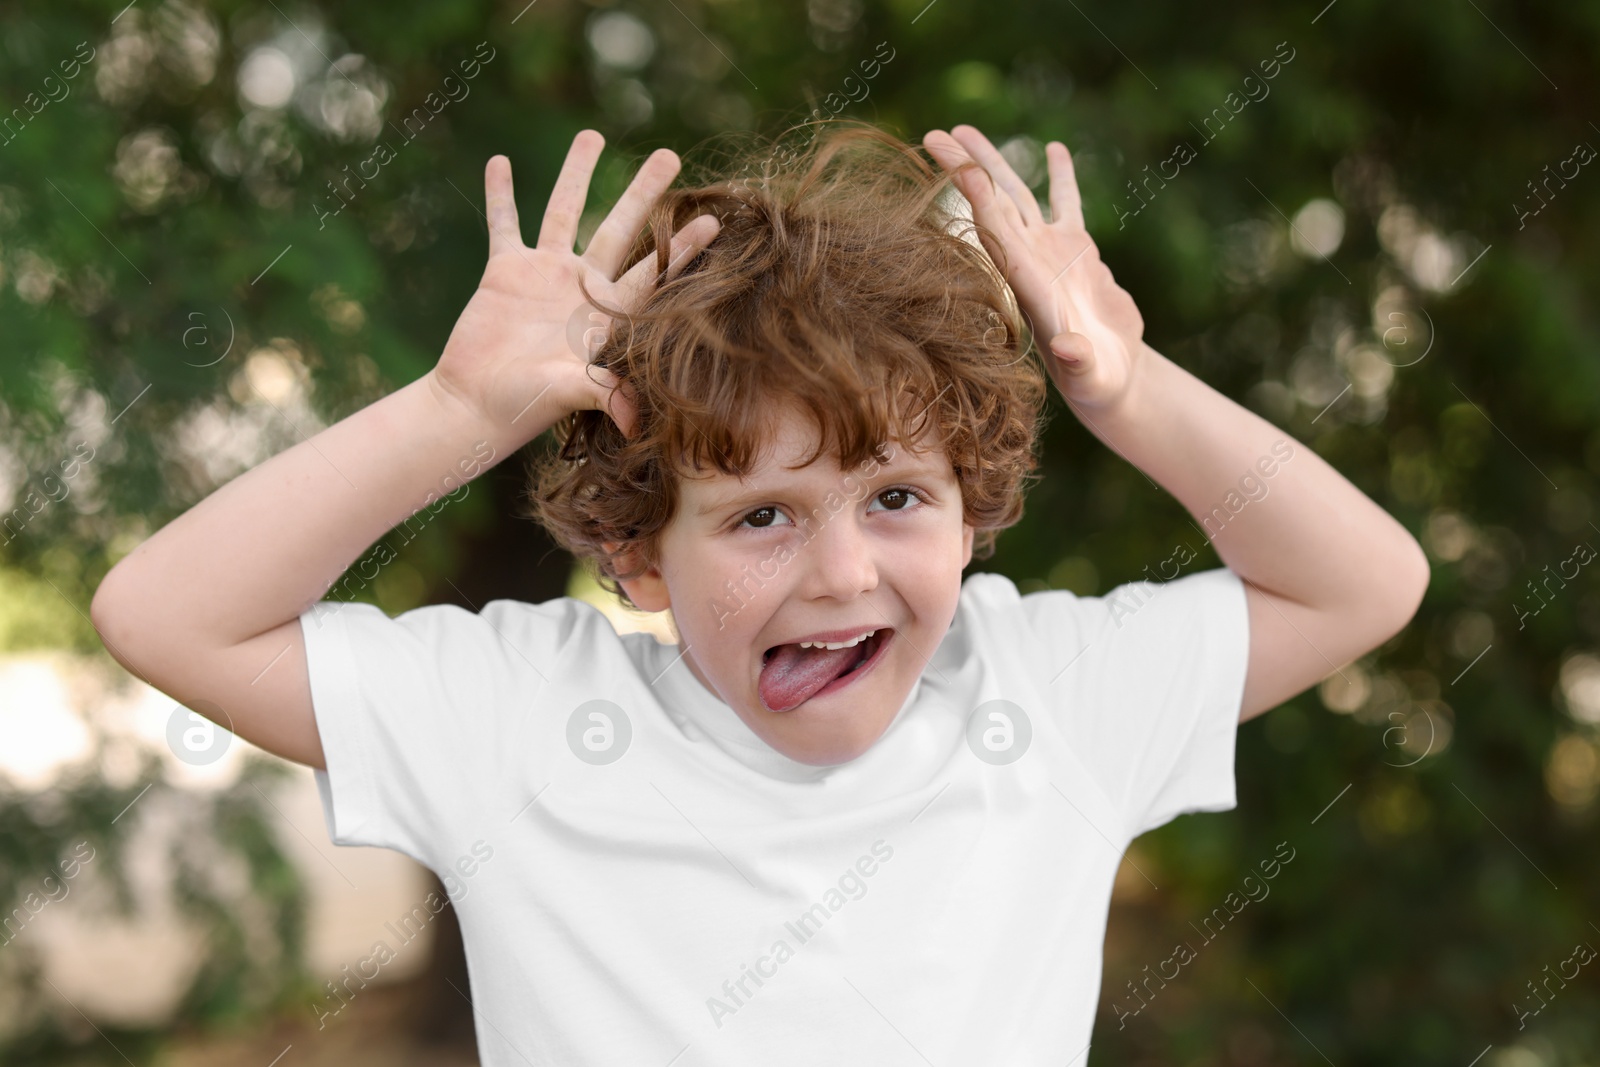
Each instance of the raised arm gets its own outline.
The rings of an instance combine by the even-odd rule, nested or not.
[[[1414,616],[1429,581],[1429,563],[1415,539],[1394,519],[1310,449],[1267,421],[1225,397],[1142,342],[1143,320],[1133,301],[1115,282],[1086,231],[1070,155],[1059,141],[1048,145],[1051,221],[1044,220],[1035,197],[985,136],[968,125],[931,133],[923,142],[935,159],[952,172],[976,161],[954,180],[973,205],[974,219],[995,233],[1000,244],[987,250],[1008,263],[1007,279],[1045,348],[1046,369],[1074,412],[1091,432],[1175,496],[1195,518],[1224,561],[1246,584],[1251,642],[1240,720],[1251,718],[1292,697],[1393,636]],[[1271,501],[1246,507],[1244,487],[1263,486]]]
[[[1146,345],[1138,358],[1124,398],[1099,413],[1084,409],[1079,415],[1094,434],[1174,495],[1193,515],[1222,558],[1246,583],[1251,641],[1240,721],[1273,708],[1389,639],[1411,621],[1431,576],[1424,552],[1403,526],[1304,444],[1223,395]]]
[[[491,158],[485,180],[491,254],[479,287],[458,319],[437,366],[428,374],[228,482],[136,548],[110,571],[95,594],[90,617],[110,653],[131,673],[266,751],[318,768],[325,765],[312,707],[300,616],[383,533],[516,451],[572,409],[603,409],[631,436],[635,414],[610,372],[591,367],[567,340],[568,325],[584,303],[578,279],[599,299],[626,308],[654,286],[654,260],[648,257],[620,279],[614,280],[650,208],[680,168],[676,155],[662,148],[648,159],[580,257],[572,251],[589,181],[604,140],[588,129],[575,138],[548,205],[536,249],[526,248],[520,235],[508,159]],[[716,234],[716,220],[703,216],[679,231],[672,248],[674,270]]]

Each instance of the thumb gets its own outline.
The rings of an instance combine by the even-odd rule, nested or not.
[[[1068,370],[1079,371],[1086,370],[1093,360],[1093,345],[1086,336],[1075,332],[1068,331],[1053,336],[1048,343],[1049,350]]]
[[[597,407],[606,412],[626,438],[632,438],[637,430],[637,408],[630,389],[612,372],[604,368],[590,367],[595,374]]]
[[[610,381],[616,382],[616,387],[606,401],[606,411],[610,411],[611,419],[622,432],[622,436],[631,438],[638,434],[638,405],[634,401],[634,391],[627,383],[613,376]]]

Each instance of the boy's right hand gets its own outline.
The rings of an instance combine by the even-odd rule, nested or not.
[[[497,435],[531,440],[571,410],[604,409],[627,437],[636,433],[636,409],[611,372],[588,364],[608,317],[596,311],[581,317],[586,302],[578,286],[580,277],[596,301],[631,312],[656,288],[655,256],[647,256],[621,277],[617,276],[653,205],[681,168],[677,155],[661,148],[648,158],[580,256],[573,249],[590,179],[605,139],[595,130],[576,134],[547,206],[536,246],[530,250],[522,241],[508,158],[497,154],[488,161],[485,182],[490,246],[487,266],[477,289],[458,320],[430,378],[435,387],[462,404]],[[673,237],[669,278],[717,235],[720,225],[715,216],[699,215]]]

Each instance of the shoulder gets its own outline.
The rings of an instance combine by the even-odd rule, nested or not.
[[[1100,595],[1080,595],[1067,590],[1040,590],[1023,594],[1011,579],[993,572],[974,572],[963,582],[957,618],[1001,635],[1044,635],[1054,643],[1066,642],[1079,647],[1103,641],[1149,641],[1216,622],[1236,623],[1245,613],[1244,583],[1231,568],[1220,567],[1160,581],[1137,580],[1123,583]]]
[[[977,653],[986,659],[1003,658],[1020,654],[1026,657],[1034,640],[1034,620],[1029,618],[1027,601],[1011,578],[995,572],[973,572],[963,580],[955,613],[950,627],[951,647],[955,655]]]
[[[962,581],[958,611],[978,611],[1014,608],[1020,607],[1022,596],[1013,580],[999,573],[979,571],[970,574]]]
[[[586,601],[564,596],[538,603],[511,599],[491,600],[477,609],[451,604],[423,605],[392,616],[376,605],[359,602],[322,602],[306,613],[302,620],[308,633],[329,629],[357,643],[380,643],[397,655],[424,647],[447,650],[472,646],[495,646],[503,649],[545,653],[572,643],[589,644],[616,639],[615,631],[601,611]]]
[[[994,572],[975,572],[968,575],[961,584],[956,612],[952,624],[953,630],[975,627],[988,630],[1007,617],[1020,618],[1022,603],[1021,594],[1012,579]]]

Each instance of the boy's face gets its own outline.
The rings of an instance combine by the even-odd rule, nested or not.
[[[829,453],[808,466],[788,471],[814,449],[817,432],[808,417],[791,407],[784,411],[774,438],[746,480],[718,473],[682,480],[678,511],[662,536],[660,568],[622,584],[634,603],[648,612],[670,608],[684,648],[683,661],[704,687],[730,706],[761,739],[788,758],[813,766],[852,761],[874,744],[894,718],[954,619],[963,568],[971,561],[974,531],[964,520],[959,482],[943,451],[915,452],[896,441],[886,444],[891,459],[844,471]],[[772,665],[792,664],[786,682],[775,669],[762,686],[767,650],[824,632],[871,630],[879,633],[847,652],[821,656],[792,647],[780,651]],[[765,696],[784,706],[809,690],[813,694],[786,710],[772,710]],[[818,690],[819,680],[852,666],[856,668]]]

